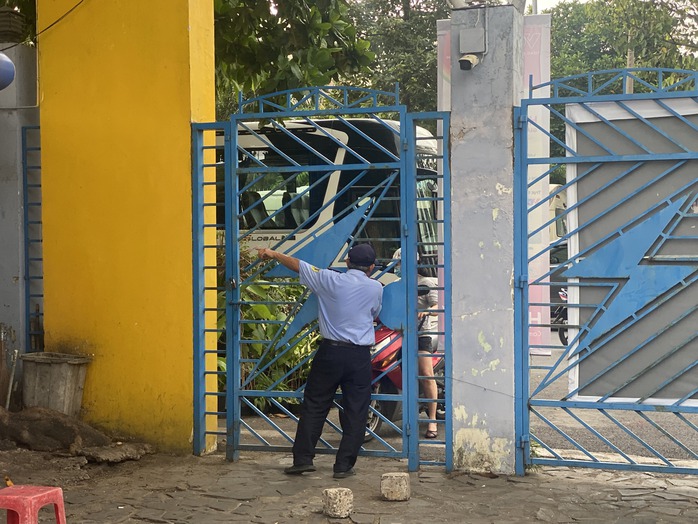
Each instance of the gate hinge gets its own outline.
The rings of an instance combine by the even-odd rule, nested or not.
[[[515,129],[522,129],[527,122],[527,118],[524,114],[519,114],[514,120],[514,125]]]
[[[405,151],[407,151],[409,146],[409,142],[407,139],[403,139],[402,142],[402,149]]]
[[[517,447],[521,449],[524,449],[530,442],[530,435],[527,434],[525,435],[520,436],[517,442]]]
[[[524,275],[520,275],[516,278],[515,285],[518,288],[523,289],[528,281],[528,275],[526,274],[522,274]]]

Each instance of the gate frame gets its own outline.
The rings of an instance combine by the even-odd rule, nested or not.
[[[207,147],[202,140],[203,131],[215,129],[224,133],[224,155],[236,162],[225,162],[225,216],[226,288],[230,293],[226,306],[227,332],[233,335],[226,337],[226,360],[237,365],[228,365],[226,379],[228,384],[233,384],[233,391],[229,390],[226,398],[227,412],[235,415],[226,417],[226,456],[231,460],[239,459],[240,443],[241,414],[237,407],[242,396],[240,388],[240,348],[239,287],[234,284],[240,281],[239,260],[239,224],[230,218],[240,214],[236,172],[237,162],[237,122],[281,118],[320,118],[341,115],[346,117],[376,114],[385,112],[400,115],[401,172],[406,179],[416,179],[416,169],[414,143],[414,125],[416,120],[440,119],[448,130],[449,114],[445,112],[408,114],[405,106],[398,104],[398,89],[393,93],[366,89],[337,86],[326,86],[290,90],[243,101],[240,96],[238,112],[232,115],[229,121],[213,124],[194,124],[192,128],[193,138],[193,187],[200,189],[194,191],[194,299],[195,321],[194,346],[194,379],[195,405],[194,453],[203,453],[207,434],[223,435],[216,431],[206,431],[205,416],[213,414],[205,409],[206,388],[205,377],[216,373],[206,370],[204,359],[206,352],[204,341],[206,333],[205,316],[206,309],[201,292],[205,289],[202,229],[204,225],[202,207],[207,205],[203,199],[203,188],[199,177],[203,168],[212,165],[204,163],[203,152]],[[418,382],[415,359],[403,359],[403,376],[406,387],[401,393],[403,406],[415,406],[404,411],[402,457],[407,456],[409,470],[417,470],[420,463],[417,437],[419,433],[408,430],[418,425]],[[405,256],[416,255],[417,246],[404,241],[415,230],[407,224],[417,225],[416,210],[409,206],[401,215],[401,232]],[[406,334],[408,347],[417,347],[416,318],[416,304],[411,312],[409,304],[405,304]],[[446,469],[452,469],[452,444],[450,436],[450,410],[446,410]],[[416,296],[416,268],[406,263],[403,278],[407,279],[408,297],[411,291]],[[399,195],[403,201],[416,201],[416,188],[401,182]],[[444,262],[438,266],[450,267],[450,246],[446,241],[446,234],[450,240],[450,228],[443,226]],[[443,162],[448,152],[448,141],[443,139],[444,149],[442,158],[444,180],[448,181],[448,162]],[[446,379],[447,406],[450,398],[450,380]],[[335,105],[333,109],[320,109],[323,102]],[[327,96],[327,92],[339,92],[343,95],[335,98]],[[286,105],[280,105],[272,99],[286,98]],[[378,105],[379,99],[389,99],[389,105]],[[363,94],[358,100],[350,101],[350,95]],[[450,219],[450,207],[443,219],[444,224]],[[449,314],[445,314],[443,323],[450,322]],[[447,373],[451,363],[446,359]],[[309,104],[313,109],[302,109]],[[372,455],[371,450],[361,454]]]
[[[649,100],[698,97],[698,71],[651,68],[629,68],[591,72],[558,79],[534,86],[530,77],[528,97],[521,99],[521,107],[514,107],[514,215],[515,223],[514,230],[514,296],[515,318],[515,431],[516,445],[515,470],[517,475],[523,476],[528,466],[537,464],[662,472],[669,473],[698,474],[698,469],[664,466],[575,461],[560,459],[532,459],[529,432],[530,424],[530,394],[529,329],[528,220],[528,167],[533,164],[569,164],[566,157],[537,158],[538,162],[529,162],[528,151],[528,108],[532,106],[597,102],[615,102],[635,100]],[[657,155],[657,160],[676,159],[698,159],[698,152]],[[622,80],[623,94],[598,94],[617,80]],[[624,94],[629,80],[642,85],[651,92]],[[664,86],[664,79],[673,74],[685,75],[682,81]],[[636,75],[649,72],[657,75],[656,85],[651,84]],[[533,98],[536,91],[547,87],[552,88],[552,93],[545,97]],[[594,79],[602,75],[613,76],[599,85],[594,85]],[[586,78],[587,89],[583,90],[572,83]],[[548,405],[564,407],[567,401],[548,401]],[[683,407],[689,413],[698,413],[698,407]],[[688,91],[677,91],[684,85],[692,85],[693,89]],[[578,156],[573,163],[578,163],[586,157]],[[628,160],[638,160],[633,156],[627,155]],[[545,130],[548,136],[552,137],[549,130]],[[540,128],[536,123],[532,122],[533,126]],[[563,96],[569,92],[573,96]]]

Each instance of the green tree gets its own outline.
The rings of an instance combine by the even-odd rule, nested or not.
[[[368,41],[359,37],[355,28],[349,21],[347,0],[215,0],[215,35],[216,57],[217,113],[218,118],[225,118],[237,107],[237,92],[242,92],[246,98],[288,89],[316,85],[327,85],[364,72],[374,57]]]
[[[214,0],[215,33],[217,118],[226,118],[236,109],[239,91],[247,98],[282,90],[315,85],[325,85],[341,81],[365,70],[374,58],[369,42],[357,36],[356,28],[349,22],[347,0]],[[7,0],[6,5],[19,10],[26,18],[26,42],[34,42],[36,38],[36,0]]]
[[[551,15],[551,78],[562,78],[590,71],[595,71],[622,67],[625,62],[625,58],[611,52],[610,46],[599,36],[598,28],[592,22],[585,4],[576,0],[569,2],[561,2],[548,11]]]
[[[450,17],[449,7],[444,0],[355,0],[351,3],[350,14],[351,18],[363,37],[371,42],[371,49],[377,54],[370,71],[361,75],[361,83],[375,89],[390,91],[394,90],[395,83],[399,83],[401,102],[407,106],[409,111],[427,111],[436,109],[437,93],[437,69],[436,20]]]
[[[686,29],[696,17],[696,4],[689,0],[594,0],[584,3],[575,0],[558,4],[548,12],[552,14],[551,41],[551,77],[559,78],[592,71],[625,67],[628,63],[628,50],[630,50],[634,67],[652,67],[694,69],[698,65],[691,51],[695,49],[695,33]]]
[[[669,2],[662,0],[651,1],[645,0],[614,0],[610,2],[596,0],[586,7],[591,20],[596,25],[599,34],[617,55],[626,57],[626,66],[689,68],[696,66],[696,59],[685,46],[695,44],[694,38],[683,30],[687,21],[683,18],[685,11],[681,9],[669,9]]]
[[[547,12],[551,13],[551,78],[556,79],[596,71],[627,67],[629,51],[634,67],[653,67],[669,69],[695,69],[698,64],[694,55],[695,32],[682,30],[683,25],[692,23],[689,15],[692,11],[695,17],[696,5],[690,0],[592,0],[585,3],[576,0],[569,2],[561,2]],[[564,123],[558,119],[551,121],[551,132],[564,141]],[[551,156],[565,156],[563,148],[551,140]],[[578,87],[586,89],[586,78],[580,78]],[[553,182],[560,183],[565,178],[559,172]],[[657,80],[649,72],[646,77],[651,84]],[[646,87],[636,84],[633,89],[638,92]],[[621,90],[620,83],[607,90]],[[672,78],[665,78],[664,82],[671,82]],[[554,109],[565,111],[561,106]],[[673,9],[669,8],[669,4],[675,4]]]
[[[660,8],[669,13],[676,22],[672,31],[669,35],[669,43],[673,44],[687,50],[695,56],[698,52],[698,2],[695,0],[654,0],[654,3]]]

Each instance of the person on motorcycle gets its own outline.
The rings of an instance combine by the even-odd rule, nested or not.
[[[418,370],[420,377],[424,377],[420,381],[424,397],[428,399],[437,399],[438,393],[437,385],[434,376],[433,362],[431,355],[435,348],[431,333],[437,330],[437,312],[429,310],[438,309],[438,281],[434,278],[428,276],[426,268],[419,267],[419,256],[417,261],[418,267],[418,295],[417,299],[418,315],[418,350],[420,357],[418,361]],[[437,422],[429,422],[423,438],[428,439],[434,439],[438,438]],[[437,401],[426,402],[428,420],[435,421],[437,416]],[[394,269],[395,276],[401,277],[401,247],[395,251],[392,258],[398,261]]]
[[[374,321],[382,307],[383,285],[370,277],[375,267],[376,253],[370,244],[358,244],[350,248],[346,262],[348,269],[345,273],[315,267],[306,262],[268,248],[258,249],[258,257],[263,260],[276,260],[288,269],[299,273],[301,284],[306,285],[318,298],[319,331],[323,338],[312,362],[306,385],[293,447],[294,464],[284,469],[285,473],[294,475],[316,471],[314,464],[315,448],[320,437],[337,389],[341,385],[343,411],[340,418],[342,436],[335,460],[333,477],[342,479],[354,475],[354,465],[363,442],[371,395],[371,348],[375,343]]]

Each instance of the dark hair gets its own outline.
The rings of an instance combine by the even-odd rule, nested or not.
[[[419,275],[426,277],[430,277],[431,275],[428,267],[418,267],[418,269],[417,271]]]
[[[437,277],[437,255],[431,255],[419,254],[417,263],[418,263],[417,271],[419,275],[426,277]]]

